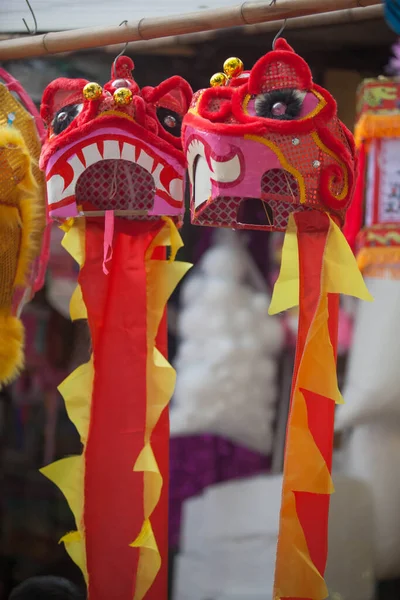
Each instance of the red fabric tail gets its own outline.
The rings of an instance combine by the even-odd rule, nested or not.
[[[315,212],[311,217],[310,213],[299,213],[295,216],[298,233],[300,284],[300,315],[295,367],[293,378],[295,382],[309,329],[319,302],[320,295],[323,258],[330,223],[324,214]],[[305,535],[310,556],[322,576],[326,567],[328,548],[328,524],[330,495],[301,492],[295,492],[297,514]],[[308,424],[315,441],[330,471],[332,466],[335,406],[333,400],[309,392],[304,395],[307,404]],[[339,296],[331,294],[328,298],[329,320],[329,333],[336,357],[339,303]],[[285,598],[285,600],[305,600],[298,598]]]
[[[139,550],[130,546],[140,532],[143,521],[143,473],[132,471],[136,459],[143,447],[146,412],[146,365],[147,349],[146,326],[147,303],[145,251],[162,225],[118,220],[115,225],[113,257],[109,264],[109,275],[103,272],[103,255],[104,225],[88,220],[86,228],[86,256],[79,280],[87,310],[92,339],[94,362],[94,379],[89,433],[85,454],[85,477],[84,520],[90,600],[132,600],[135,588]],[[168,446],[168,430],[164,420],[164,427],[158,426],[159,438],[156,448],[157,459]],[[164,520],[165,531],[156,526],[155,535],[162,551],[165,547],[167,533]],[[158,599],[166,597],[166,581],[162,592],[160,575]],[[161,461],[160,470],[165,478],[165,464]],[[146,598],[156,598],[150,591]]]

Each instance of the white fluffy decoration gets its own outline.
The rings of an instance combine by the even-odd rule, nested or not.
[[[377,578],[382,580],[400,578],[400,527],[399,518],[400,496],[400,469],[399,465],[400,449],[400,419],[384,422],[376,422],[355,427],[346,444],[342,459],[344,469],[347,474],[367,483],[372,494],[374,510],[375,540],[375,566]]]
[[[345,404],[338,407],[336,419],[337,430],[382,417],[389,418],[400,415],[400,370],[399,366],[400,344],[400,280],[365,278],[368,289],[374,298],[374,302],[358,302],[354,333],[343,395]]]
[[[209,486],[203,494],[186,500],[183,506],[180,548],[174,567],[173,600],[272,600],[272,595],[282,489],[282,475],[251,477]],[[332,496],[329,518],[329,544],[326,577],[330,600],[372,600],[375,596],[375,587],[373,545],[373,513],[369,489],[365,483],[352,478],[334,475],[335,492]]]
[[[338,407],[336,422],[336,429],[345,431],[342,455],[342,472],[366,482],[372,493],[374,512],[376,572],[379,579],[390,579],[400,576],[400,532],[399,517],[400,495],[400,338],[400,280],[366,278],[367,286],[374,298],[372,303],[360,302],[357,306],[354,335],[350,351],[348,371],[343,393],[345,404]]]
[[[195,272],[187,280],[182,290],[182,309],[177,328],[182,339],[176,359],[177,381],[171,412],[171,435],[183,435],[197,433],[211,433],[221,435],[249,448],[266,454],[270,452],[272,441],[272,422],[274,417],[277,388],[276,380],[277,366],[276,356],[283,344],[283,330],[279,319],[268,315],[269,297],[265,289],[257,291],[246,282],[254,271],[254,264],[248,252],[235,232],[224,230],[216,235],[217,243],[207,251]]]

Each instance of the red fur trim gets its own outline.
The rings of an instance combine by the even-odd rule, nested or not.
[[[322,203],[329,209],[343,213],[347,208],[353,194],[354,182],[354,174],[355,162],[349,151],[342,142],[332,135],[326,127],[318,129],[318,134],[322,143],[328,147],[346,166],[348,178],[348,195],[342,200],[338,200],[331,190],[331,184],[333,177],[342,181],[344,175],[342,169],[337,163],[333,163],[325,167],[322,171],[320,177],[320,194]]]
[[[240,76],[234,78],[229,81],[229,87],[234,88],[236,88],[247,84],[251,71],[243,71]]]
[[[146,130],[150,131],[153,135],[158,135],[159,130],[159,126],[158,121],[156,118],[152,118],[151,116],[146,115],[145,126]]]
[[[337,110],[337,104],[335,100],[331,94],[324,88],[314,83],[313,84],[312,89],[319,93],[324,99],[329,107],[329,111],[326,109],[327,112],[321,111],[315,118],[317,121],[323,115],[323,123],[331,119],[336,116]],[[329,112],[328,118],[326,113],[327,113]]]
[[[312,77],[311,72],[306,62],[298,55],[293,52],[279,50],[275,50],[268,53],[256,62],[251,72],[248,85],[249,93],[253,94],[257,94],[263,91],[267,91],[265,87],[267,79],[266,72],[271,64],[281,64],[280,69],[284,68],[283,65],[287,65],[296,72],[294,80],[290,83],[290,87],[294,87],[300,90],[309,90],[312,86]],[[287,82],[283,81],[281,85],[272,87],[268,86],[268,90],[285,88],[289,87]]]
[[[43,169],[51,155],[67,144],[76,142],[79,137],[84,137],[94,129],[100,126],[116,126],[133,133],[154,147],[170,155],[183,164],[184,160],[181,150],[181,140],[166,132],[158,122],[155,106],[157,102],[165,100],[176,108],[183,116],[189,107],[192,97],[192,89],[184,79],[178,76],[172,77],[163,82],[155,88],[147,87],[143,89],[143,98],[139,89],[131,74],[134,67],[133,61],[129,57],[121,56],[117,61],[115,70],[113,64],[112,73],[113,78],[121,78],[129,80],[132,85],[131,89],[134,94],[133,103],[135,114],[135,123],[130,122],[112,115],[103,115],[94,121],[101,103],[104,102],[105,94],[97,101],[86,101],[81,93],[88,80],[59,78],[51,83],[44,92],[41,110],[42,116],[50,125],[56,111],[61,107],[71,103],[71,97],[74,101],[83,103],[83,109],[64,132],[48,140],[42,150],[40,162]],[[111,81],[104,86],[104,90],[115,92]]]
[[[186,113],[190,105],[192,99],[193,93],[192,89],[186,80],[179,76],[174,76],[164,81],[154,88],[149,86],[142,88],[142,96],[147,102],[155,104],[162,98],[177,89],[181,91],[185,100],[185,104],[180,106],[181,112],[182,115]]]
[[[146,114],[146,106],[144,100],[139,96],[134,96],[133,98],[133,102],[135,119],[137,123],[143,126],[145,126]]]
[[[94,120],[93,119],[73,129],[69,128],[64,132],[47,143],[42,149],[42,153],[40,162],[42,170],[44,169],[50,157],[64,146],[68,144],[76,142],[79,138],[83,138],[94,130],[100,127],[117,127],[129,133],[131,131],[133,135],[141,139],[146,143],[170,155],[180,162],[180,164],[184,164],[184,160],[183,153],[159,137],[156,132],[152,133],[148,127],[148,121],[145,128],[136,123],[111,115],[109,116],[105,115]]]
[[[82,94],[83,87],[89,82],[84,79],[78,79],[58,78],[49,84],[44,91],[41,106],[40,113],[44,121],[49,124],[53,118],[54,114],[61,108],[70,104],[72,99],[78,97],[80,102],[84,102],[84,98]]]
[[[274,50],[279,50],[291,52],[295,53],[294,49],[288,44],[287,40],[281,37],[276,40],[274,47]]]
[[[338,158],[347,164],[353,166],[355,161],[349,149],[341,142],[339,138],[335,137],[328,128],[324,127],[318,127],[318,134],[323,144],[327,146],[331,150],[338,156]],[[338,124],[341,125],[340,121],[338,119]]]
[[[151,100],[153,93],[154,87],[152,86],[144,86],[141,90],[141,94],[145,101],[147,102],[151,102]]]
[[[164,130],[162,126],[160,125],[158,129],[158,135],[162,138],[167,142],[172,145],[176,148],[181,150],[182,148],[182,144],[181,137],[176,137],[171,134],[165,130]]]
[[[234,89],[225,86],[222,87],[207,88],[202,95],[198,104],[198,113],[204,118],[214,122],[217,121],[223,121],[231,114],[231,101],[234,95]],[[226,100],[220,104],[219,110],[210,110],[209,107],[212,102],[212,100],[221,98]]]
[[[258,122],[251,124],[238,124],[214,123],[197,115],[189,113],[184,117],[182,132],[182,140],[184,137],[184,132],[187,126],[190,126],[205,132],[209,131],[215,133],[219,133],[222,135],[242,136],[249,134],[263,136],[266,131],[265,125]]]
[[[98,109],[99,101],[85,101],[82,110],[79,114],[63,132],[57,136],[57,139],[63,139],[68,137],[71,131],[77,128],[81,127],[81,124],[93,119],[96,115]],[[49,138],[53,133],[53,130],[50,123],[48,130],[48,134]]]
[[[116,79],[120,78],[125,79],[132,79],[132,72],[134,69],[134,64],[133,60],[129,57],[124,55],[117,58],[117,60],[113,64],[111,70],[111,75],[112,79]]]

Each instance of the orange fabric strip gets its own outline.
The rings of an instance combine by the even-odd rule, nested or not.
[[[334,400],[311,392],[304,383],[308,383],[312,377],[312,370],[330,361],[323,355],[329,336],[327,321],[324,329],[323,319],[328,307],[327,297],[323,298],[322,285],[323,259],[330,226],[329,217],[321,212],[295,214],[299,253],[300,290],[299,295],[299,330],[290,410],[287,433],[280,527],[277,552],[274,593],[274,600],[296,599],[323,600],[328,594],[323,578],[327,554],[327,530],[329,498],[332,488],[330,473],[333,428]],[[313,362],[316,351],[320,354],[318,363]],[[326,338],[320,345],[321,336]]]

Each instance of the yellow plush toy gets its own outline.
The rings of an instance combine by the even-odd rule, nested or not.
[[[19,318],[24,303],[30,300],[35,289],[39,270],[42,239],[46,224],[45,201],[45,190],[43,177],[37,165],[41,147],[41,143],[35,118],[11,92],[12,86],[0,82],[0,385],[11,381],[23,366],[23,326]]]

